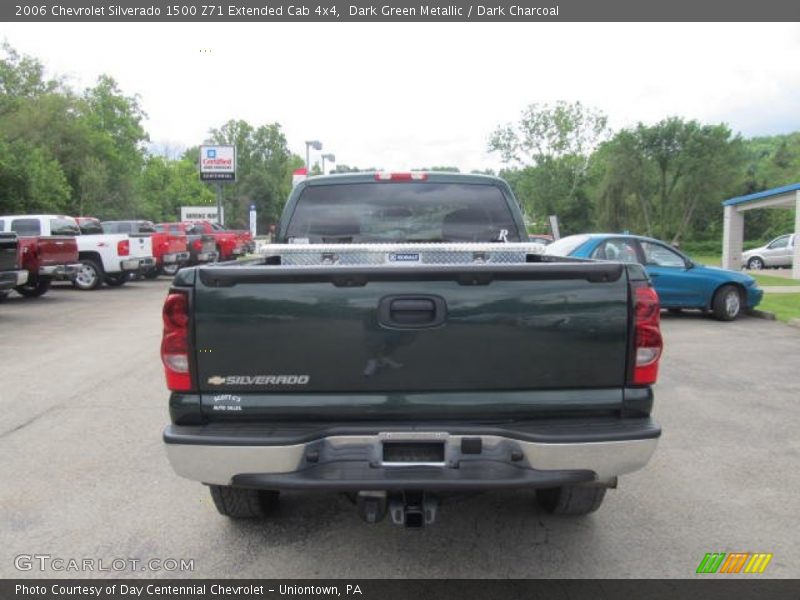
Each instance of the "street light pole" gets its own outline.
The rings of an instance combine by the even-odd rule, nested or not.
[[[305,141],[306,149],[306,166],[309,177],[311,173],[310,158],[310,148],[313,148],[318,151],[322,151],[322,143],[317,140]]]
[[[330,153],[326,154],[321,155],[322,163],[322,172],[323,176],[325,173],[325,161],[326,159],[330,161],[331,162],[335,162],[336,159],[334,154]]]

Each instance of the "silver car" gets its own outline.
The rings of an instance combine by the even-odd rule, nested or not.
[[[768,267],[791,267],[793,262],[793,256],[797,234],[786,234],[776,238],[764,246],[746,251],[742,256],[742,263],[747,269],[756,270],[762,269]]]

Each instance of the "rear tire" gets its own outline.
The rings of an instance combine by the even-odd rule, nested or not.
[[[212,499],[218,511],[221,515],[236,519],[252,519],[263,518],[273,511],[277,503],[278,491],[268,491],[217,485],[209,485]]]
[[[50,289],[51,283],[51,279],[39,279],[14,288],[21,295],[29,298],[33,298],[42,296]]]
[[[10,293],[10,290],[2,290],[4,291],[0,291],[0,302],[1,302],[5,301]]]
[[[112,287],[119,287],[127,283],[129,279],[128,274],[123,272],[111,275],[106,275],[105,280],[106,284]]]
[[[747,269],[752,270],[761,270],[765,268],[764,260],[759,257],[753,257],[748,260],[747,265]]]
[[[536,493],[537,503],[546,511],[552,514],[565,515],[584,515],[596,511],[602,503],[606,492],[606,487],[565,485],[557,488],[538,489]]]
[[[176,263],[174,264],[164,265],[161,269],[161,273],[166,276],[174,276],[182,267],[182,265]]]
[[[741,312],[743,302],[739,289],[733,285],[724,285],[715,293],[712,303],[712,312],[715,319],[722,321],[732,321],[736,319]]]
[[[143,273],[145,279],[152,280],[157,279],[160,274],[158,268],[155,268],[155,267]]]
[[[96,289],[102,285],[104,277],[102,266],[95,259],[80,259],[81,266],[73,283],[75,287],[81,290],[87,291]]]

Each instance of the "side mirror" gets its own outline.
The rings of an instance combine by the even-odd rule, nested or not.
[[[685,262],[685,268],[688,270],[693,268],[696,266],[695,264],[692,260],[688,260],[688,258]]]

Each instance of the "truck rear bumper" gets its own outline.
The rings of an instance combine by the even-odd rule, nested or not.
[[[28,270],[13,270],[11,271],[6,271],[0,272],[0,291],[10,290],[17,286],[26,284],[28,277]]]
[[[564,484],[611,480],[617,476],[645,467],[656,447],[661,428],[649,418],[641,419],[610,419],[602,424],[589,421],[527,423],[520,427],[432,425],[424,428],[384,425],[369,432],[366,426],[337,426],[313,431],[294,428],[283,431],[274,427],[216,424],[201,426],[168,426],[163,433],[169,461],[178,475],[204,483],[270,489],[318,489],[342,491],[420,489],[429,491],[495,489],[521,487],[551,487]],[[413,460],[403,462],[387,461],[386,444],[407,448]],[[432,462],[413,459],[417,447],[440,447],[441,457]]]
[[[197,262],[202,262],[200,263],[209,262],[215,262],[218,260],[219,256],[218,252],[214,251],[209,251],[207,252],[202,252],[197,254],[196,258]]]
[[[190,257],[189,252],[180,252],[176,253],[167,254],[163,255],[162,260],[164,264],[182,264],[188,262]]]
[[[74,264],[51,265],[39,267],[38,276],[59,280],[74,280],[78,273],[78,272],[82,265],[79,262]]]
[[[156,260],[152,257],[138,257],[134,258],[124,259],[120,261],[120,271],[145,271],[154,268],[156,265]]]

